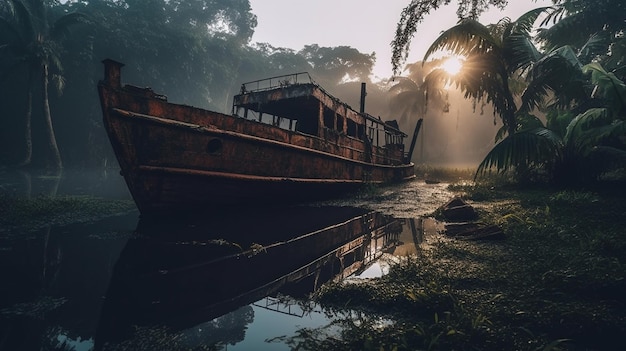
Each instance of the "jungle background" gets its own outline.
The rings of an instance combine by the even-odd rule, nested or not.
[[[624,22],[626,7],[621,1],[610,0],[595,4],[581,0],[553,0],[553,6],[536,8],[516,18],[503,18],[495,24],[478,23],[477,17],[489,7],[507,7],[508,1],[459,1],[457,25],[441,33],[419,62],[406,62],[412,37],[419,34],[419,24],[433,9],[450,4],[450,0],[410,0],[402,12],[391,45],[393,70],[391,78],[372,81],[376,53],[362,53],[349,46],[323,47],[313,43],[297,50],[250,42],[258,21],[248,1],[118,0],[11,0],[0,3],[0,165],[59,169],[66,167],[115,167],[115,161],[102,126],[96,86],[102,75],[102,59],[109,58],[125,63],[123,82],[149,87],[168,96],[170,101],[230,113],[232,97],[243,82],[279,75],[308,71],[318,84],[353,107],[359,104],[360,82],[368,83],[366,111],[385,120],[395,119],[409,135],[420,117],[425,123],[413,160],[419,164],[478,166],[478,174],[494,169],[503,172],[512,171],[524,180],[538,175],[549,181],[577,186],[608,176],[622,178],[626,162],[625,111],[626,102]],[[450,58],[461,61],[460,72],[451,72],[445,65]]]
[[[60,167],[72,168],[117,167],[116,162],[104,131],[96,87],[103,74],[102,59],[109,58],[124,62],[123,83],[149,87],[168,96],[169,101],[230,113],[233,95],[237,93],[241,83],[273,76],[307,71],[327,91],[358,110],[361,82],[367,82],[366,112],[385,120],[397,119],[408,135],[417,122],[415,104],[425,101],[405,93],[419,88],[425,71],[436,67],[437,61],[424,67],[419,63],[409,63],[403,78],[372,81],[372,69],[376,61],[376,53],[363,53],[349,46],[325,47],[312,43],[298,51],[250,41],[257,23],[248,1],[167,1],[163,0],[43,1],[20,0],[0,2],[0,16],[3,20],[0,36],[0,166]],[[473,114],[472,102],[465,102],[458,91],[449,98],[458,100],[443,119],[445,100],[434,98],[423,128],[428,131],[419,142],[415,157],[416,161],[477,163],[493,145],[493,117],[476,118],[480,113]],[[47,83],[43,82],[43,63],[48,67]],[[59,160],[55,160],[55,142],[59,151]],[[46,112],[51,117],[50,127],[46,124]]]

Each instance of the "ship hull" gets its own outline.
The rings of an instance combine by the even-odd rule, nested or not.
[[[105,126],[123,175],[136,204],[142,213],[156,213],[165,211],[248,204],[283,204],[336,197],[355,190],[367,183],[379,184],[407,180],[414,177],[413,164],[379,164],[369,161],[378,154],[364,149],[363,142],[354,138],[330,133],[324,137],[310,135],[243,118],[183,105],[172,104],[150,90],[118,85],[109,81],[99,84]]]

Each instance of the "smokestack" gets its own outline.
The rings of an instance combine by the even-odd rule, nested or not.
[[[366,83],[362,82],[364,83],[361,83],[361,88],[360,107],[360,113],[365,113],[365,98],[367,94],[366,91]]]
[[[104,83],[114,88],[121,88],[121,69],[125,64],[110,59],[106,59],[102,61],[105,68],[105,72]]]

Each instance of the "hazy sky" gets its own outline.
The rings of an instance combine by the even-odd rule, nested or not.
[[[252,42],[265,42],[277,47],[283,47],[299,50],[305,45],[316,44],[323,46],[350,46],[364,53],[376,52],[377,59],[374,74],[379,77],[391,77],[391,42],[402,10],[411,0],[315,0],[250,0],[253,13],[257,15],[258,22]],[[422,59],[426,49],[440,32],[453,26],[456,22],[456,0],[451,5],[432,12],[418,28],[418,33],[413,39],[408,62],[414,62]],[[537,7],[551,5],[550,0],[509,0],[509,5],[505,11],[492,10],[481,17],[481,23],[494,23],[507,16],[514,20],[526,11]]]

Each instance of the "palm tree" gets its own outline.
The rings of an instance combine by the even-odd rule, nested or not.
[[[612,73],[607,71],[598,63],[594,62],[582,67],[580,72],[587,75],[593,87],[589,101],[595,101],[591,108],[585,109],[580,113],[576,114],[569,110],[558,109],[551,105],[547,118],[547,126],[538,121],[524,125],[515,135],[507,138],[493,148],[478,167],[477,175],[483,174],[492,168],[504,172],[518,167],[546,169],[553,180],[565,185],[574,185],[592,181],[610,170],[623,169],[626,165],[626,84]],[[583,106],[591,105],[586,102]]]
[[[626,29],[626,4],[621,0],[609,0],[593,2],[585,0],[555,0],[553,8],[547,12],[548,16],[543,21],[542,26],[549,23],[550,26],[540,29],[537,39],[549,50],[567,45],[572,47],[576,50],[578,55],[585,64],[595,61],[601,61],[606,69],[611,70],[619,69],[623,75],[619,78],[624,79],[626,59],[625,51],[626,47],[623,34]]]
[[[534,109],[546,112],[546,125],[540,122],[532,123],[518,123],[518,132],[503,143],[496,145],[479,166],[477,174],[482,174],[493,167],[502,172],[516,168],[531,169],[546,169],[551,178],[562,183],[573,184],[593,180],[609,169],[624,166],[624,142],[620,142],[620,134],[624,140],[624,128],[623,123],[626,105],[626,96],[623,82],[615,73],[621,69],[615,65],[626,59],[617,49],[619,41],[608,44],[606,31],[614,30],[620,23],[598,27],[597,23],[586,23],[592,19],[578,8],[575,12],[570,6],[578,0],[564,1],[565,6],[547,9],[548,21],[558,16],[567,16],[553,26],[540,32],[539,39],[549,51],[533,64],[525,76],[528,84],[521,97],[522,102],[517,115],[523,115]],[[606,71],[600,62],[605,62],[613,68],[613,72]],[[568,37],[572,44],[568,44],[562,37]],[[578,30],[572,30],[575,23]],[[597,7],[590,12],[598,12]],[[555,44],[566,44],[559,47]],[[579,40],[586,37],[586,41]]]
[[[32,151],[31,125],[33,93],[35,85],[39,85],[41,93],[41,104],[46,130],[46,143],[52,160],[47,166],[57,169],[62,169],[62,162],[53,127],[49,102],[48,89],[51,78],[56,84],[60,92],[63,87],[62,68],[60,60],[61,50],[61,41],[68,33],[69,28],[74,25],[86,21],[86,17],[78,13],[72,13],[64,14],[50,25],[45,0],[8,0],[7,5],[6,17],[0,17],[0,28],[3,28],[0,48],[1,52],[6,52],[12,57],[12,61],[6,68],[10,70],[18,66],[25,66],[27,75],[27,105],[25,117],[26,135],[26,154],[21,164],[25,165],[31,163]]]
[[[405,76],[398,76],[393,78],[394,84],[389,88],[390,100],[389,98],[390,111],[392,115],[399,115],[399,122],[402,126],[412,120],[416,120],[414,137],[409,148],[409,157],[411,157],[414,151],[416,134],[422,127],[423,119],[426,115],[428,110],[428,103],[444,106],[447,102],[445,99],[446,96],[441,82],[435,82],[436,86],[431,86],[427,87],[426,77],[442,63],[444,59],[438,59],[423,64],[420,62],[406,65],[405,70],[408,74]],[[422,142],[421,151],[424,152],[424,141],[425,135],[422,131]]]
[[[407,59],[412,38],[417,31],[419,25],[430,12],[450,3],[450,0],[411,0],[409,4],[402,10],[395,34],[394,38],[391,44],[392,48],[392,66],[394,75],[400,72],[401,62]],[[508,4],[508,0],[479,0],[458,0],[457,15],[461,18],[468,18],[475,19],[482,13],[492,6],[502,9]]]
[[[547,8],[539,8],[525,13],[515,21],[505,18],[493,25],[485,26],[473,19],[463,19],[455,26],[445,31],[431,44],[424,57],[425,62],[434,52],[447,51],[454,55],[465,57],[462,73],[453,76],[443,70],[433,71],[428,80],[442,80],[450,82],[463,91],[465,96],[480,102],[485,102],[492,105],[495,111],[501,118],[506,132],[509,136],[514,134],[517,128],[516,115],[517,108],[515,98],[515,80],[523,75],[531,65],[539,59],[541,55],[534,45],[530,33],[532,26],[540,14],[544,12]]]

